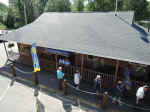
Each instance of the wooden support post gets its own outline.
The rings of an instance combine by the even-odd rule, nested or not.
[[[115,72],[114,83],[116,83],[118,74],[119,66],[119,60],[117,60],[116,63]]]
[[[67,86],[65,78],[62,83],[63,91],[63,95],[67,95]]]
[[[14,65],[12,63],[10,66],[11,72],[14,78],[15,76],[16,78],[16,73],[14,67]]]
[[[6,53],[8,60],[9,58],[9,56],[6,48],[5,41],[4,44],[3,42]]]
[[[39,83],[37,75],[37,72],[33,72],[33,76],[35,85],[38,85]]]
[[[58,62],[57,55],[55,54],[56,66],[56,71],[58,67]]]
[[[107,100],[108,92],[104,92],[102,99],[101,107],[105,109],[107,108]]]
[[[77,55],[79,54],[75,53],[75,67],[77,67]]]
[[[82,54],[81,67],[81,75],[83,75],[83,66],[84,62],[83,64],[84,60],[84,55]]]

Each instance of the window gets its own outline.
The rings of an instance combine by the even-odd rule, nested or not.
[[[93,59],[93,56],[92,55],[88,55],[88,59],[91,60]]]
[[[21,54],[28,55],[30,54],[30,46],[29,45],[25,45],[21,44],[19,47],[20,51]]]

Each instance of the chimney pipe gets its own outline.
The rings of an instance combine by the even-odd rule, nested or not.
[[[117,16],[117,12],[118,6],[118,0],[116,0],[115,5],[115,16]]]

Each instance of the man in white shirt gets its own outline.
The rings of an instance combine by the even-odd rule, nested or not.
[[[146,84],[145,86],[139,87],[136,93],[136,104],[139,104],[139,100],[143,99],[146,91],[148,90],[148,86]]]
[[[74,75],[74,83],[77,89],[79,89],[80,79],[81,79],[80,72],[79,73],[78,69]]]

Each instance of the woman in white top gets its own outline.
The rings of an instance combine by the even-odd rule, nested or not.
[[[74,83],[76,88],[79,89],[80,82],[81,76],[80,75],[80,71],[79,73],[78,69],[74,75]]]
[[[144,97],[145,92],[148,90],[148,86],[146,84],[145,86],[139,87],[136,93],[136,104],[139,104],[139,100],[143,99]]]

